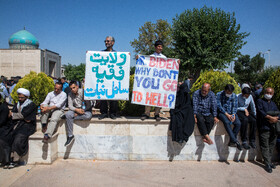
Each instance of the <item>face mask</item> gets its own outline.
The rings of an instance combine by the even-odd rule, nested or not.
[[[264,95],[265,99],[270,100],[272,97],[272,95],[266,94]]]
[[[226,97],[231,97],[232,94],[226,94]]]
[[[242,98],[245,100],[248,98],[244,97]]]

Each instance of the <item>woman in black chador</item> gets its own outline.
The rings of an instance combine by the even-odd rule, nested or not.
[[[176,97],[175,109],[170,110],[171,118],[170,125],[170,129],[172,132],[172,141],[175,141],[181,144],[185,141],[187,142],[189,138],[189,136],[193,133],[194,129],[195,122],[194,117],[193,109],[191,105],[191,99],[189,93],[189,89],[186,83],[182,83],[179,87]]]
[[[0,93],[0,162],[2,165],[3,166],[7,166],[9,163],[10,151],[10,147],[9,142],[11,142],[11,136],[9,135],[12,130],[12,126],[10,122],[9,113],[9,109],[6,102],[1,98],[3,98]]]
[[[8,167],[6,164],[6,167],[11,168],[15,167],[18,163],[20,157],[24,156],[28,151],[28,140],[29,136],[33,134],[35,132],[36,128],[36,114],[37,108],[35,104],[29,99],[27,98],[30,96],[30,92],[26,89],[22,88],[17,89],[18,97],[18,103],[14,105],[14,106],[11,113],[10,111],[10,116],[13,116],[12,117],[11,125],[12,127],[9,132],[7,132],[5,140],[5,143],[9,145],[10,147],[9,163]]]

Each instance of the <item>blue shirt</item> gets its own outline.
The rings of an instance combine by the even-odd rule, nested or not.
[[[194,114],[201,114],[204,116],[208,116],[212,113],[215,118],[217,115],[217,107],[216,98],[214,92],[210,91],[205,97],[201,95],[201,90],[198,90],[194,92],[193,97],[193,106]]]
[[[63,90],[64,92],[65,88],[69,87],[69,85],[66,81],[65,83],[64,81],[62,90]]]
[[[231,93],[233,94],[229,97],[226,97],[225,91],[221,91],[217,93],[217,105],[218,111],[224,114],[226,113],[231,114],[236,114],[237,112],[237,105],[238,107],[237,97],[235,93]]]
[[[256,117],[256,109],[254,101],[252,95],[251,95],[246,99],[244,98],[242,94],[240,94],[237,96],[238,100],[238,106],[237,110],[240,111],[245,111],[245,108],[246,110],[249,106],[250,105],[251,110],[254,114]]]

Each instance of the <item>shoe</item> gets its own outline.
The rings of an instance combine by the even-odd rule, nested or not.
[[[66,146],[66,147],[72,143],[75,138],[73,137],[75,136],[70,136],[72,137],[67,137],[67,140],[64,146]]]
[[[47,143],[50,138],[47,133],[46,135],[45,133],[43,141],[45,143]]]
[[[116,119],[116,115],[115,114],[111,114],[110,117],[111,119],[115,120]]]
[[[42,124],[42,133],[45,133],[47,129],[47,124]]]
[[[276,166],[274,164],[270,164],[270,166],[272,169],[276,169]]]
[[[245,142],[246,143],[242,143],[242,147],[247,150],[251,149],[250,148],[250,146]]]
[[[250,142],[250,144],[251,148],[256,149],[256,145],[255,142]]]
[[[18,163],[14,162],[11,162],[9,166],[7,167],[10,169],[14,168],[18,166]]]
[[[264,169],[269,173],[272,173],[272,169],[270,165],[266,165]]]
[[[155,115],[154,119],[156,119],[156,121],[160,121],[161,119],[162,118],[158,115]]]
[[[3,167],[3,169],[9,169],[9,165],[11,164],[7,163],[9,164],[5,164]]]
[[[237,141],[236,143],[235,141],[236,148],[237,146],[237,149],[241,151],[242,149],[242,148],[241,144]]]
[[[235,147],[237,145],[235,143],[230,141],[228,144],[229,147]]]
[[[149,119],[149,116],[145,114],[143,114],[141,118],[142,121],[146,120],[144,119]]]
[[[100,120],[101,120],[108,117],[107,114],[100,114],[98,118]]]

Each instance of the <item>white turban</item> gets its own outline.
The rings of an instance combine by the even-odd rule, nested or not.
[[[246,83],[242,84],[241,88],[242,90],[246,87],[250,88],[251,87],[247,84]]]
[[[17,91],[18,94],[22,94],[28,97],[30,96],[30,94],[29,90],[28,90],[24,88],[19,88]]]

